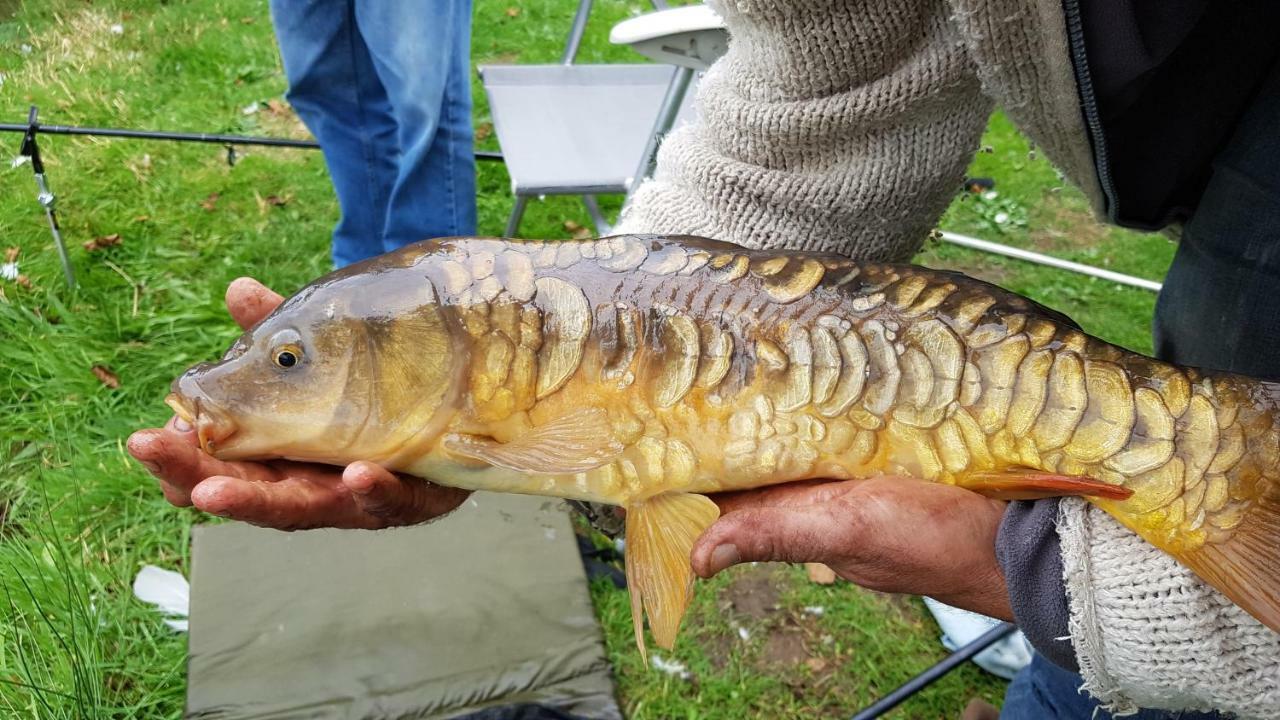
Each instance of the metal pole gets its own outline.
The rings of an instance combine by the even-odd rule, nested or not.
[[[56,213],[56,197],[49,188],[45,174],[37,139],[38,127],[38,108],[33,105],[30,109],[20,154],[28,158],[31,162],[38,193],[37,200],[44,210],[57,248],[68,287],[74,288],[76,284],[73,268],[58,223]]]
[[[695,71],[687,67],[677,67],[670,83],[642,155],[638,167],[629,182],[627,194],[629,199],[642,182],[653,170],[658,149],[662,141],[672,128],[677,118]]]
[[[573,19],[570,32],[561,61],[561,65],[570,65],[574,63],[583,38],[593,3],[593,0],[580,0],[577,10]]]
[[[944,231],[939,234],[943,240],[959,246],[1014,258],[1042,265],[1070,271],[1138,288],[1159,292],[1162,287],[1161,283],[1050,256],[976,238]]]
[[[942,677],[956,667],[972,658],[987,648],[1016,630],[1016,626],[1009,623],[1000,623],[977,638],[949,655],[948,657],[924,671],[888,695],[853,716],[852,720],[874,720],[882,716],[910,697]]]

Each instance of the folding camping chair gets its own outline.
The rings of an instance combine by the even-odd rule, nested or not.
[[[598,233],[605,234],[610,226],[595,200],[596,195],[626,193],[647,172],[661,138],[681,120],[691,115],[688,89],[695,73],[708,67],[724,50],[727,38],[719,17],[702,5],[662,10],[618,24],[611,35],[612,42],[629,45],[664,64],[573,65],[592,2],[581,0],[561,65],[490,65],[479,68],[489,101],[495,129],[510,176],[515,203],[504,234],[516,237],[529,198],[546,195],[581,195]]]

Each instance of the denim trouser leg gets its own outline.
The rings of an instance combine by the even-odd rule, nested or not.
[[[1091,696],[1079,690],[1082,680],[1079,675],[1059,667],[1037,653],[1030,664],[1017,674],[1007,690],[1000,716],[1001,720],[1112,720],[1113,715],[1101,709],[1098,702]],[[1174,712],[1155,710],[1141,710],[1136,715],[1125,716],[1124,720],[1221,720],[1221,715],[1215,712],[1203,713],[1190,711]]]
[[[379,81],[368,49],[358,31],[353,0],[271,0],[271,10],[289,86],[288,99],[321,145],[340,206],[341,217],[333,233],[333,261],[340,267],[383,252],[382,241],[390,196],[397,174],[397,128],[385,90]]]
[[[423,239],[442,236],[474,234],[476,227],[475,175],[469,68],[471,0],[433,0],[425,4],[413,0],[357,0],[356,19],[398,123],[399,168],[390,192],[382,248],[387,251]]]

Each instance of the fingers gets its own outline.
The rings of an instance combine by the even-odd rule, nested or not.
[[[293,472],[285,467],[283,479],[272,482],[225,476],[210,477],[197,485],[189,494],[195,507],[205,512],[261,526],[289,530],[323,527],[373,529],[421,523],[457,508],[469,493],[451,488],[438,487],[424,481],[401,478],[374,464],[361,462],[346,468],[339,478],[337,469],[321,471],[300,464]]]
[[[352,523],[352,518],[333,511],[335,491],[332,487],[283,483],[256,482],[228,476],[213,476],[201,481],[191,492],[191,502],[200,511],[257,525],[283,530],[292,530],[319,527],[363,527]]]
[[[225,299],[228,310],[237,324],[246,330],[255,325],[278,306],[284,298],[256,280],[248,277],[241,277],[231,282],[227,289]]]
[[[191,505],[190,492],[202,480],[215,475],[229,475],[261,481],[270,480],[274,475],[268,467],[250,463],[228,463],[214,459],[200,450],[192,432],[188,427],[184,432],[172,422],[163,429],[147,429],[134,432],[127,441],[127,449],[159,482],[168,502],[178,506]]]
[[[728,513],[715,522],[697,541],[691,554],[693,568],[700,577],[708,578],[734,564],[759,561],[806,562],[823,562],[840,552],[838,545],[849,540],[844,535],[832,531],[840,526],[827,507],[811,505],[800,507],[753,507]]]
[[[435,485],[422,480],[398,476],[375,464],[367,462],[359,462],[349,465],[343,472],[342,481],[360,511],[389,525],[403,525],[420,523],[447,513],[457,508],[470,495],[467,491]]]

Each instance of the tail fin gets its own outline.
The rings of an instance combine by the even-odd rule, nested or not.
[[[1225,541],[1209,543],[1189,552],[1172,552],[1173,556],[1251,615],[1276,632],[1280,632],[1280,498],[1273,496],[1258,501]]]

